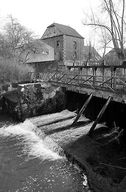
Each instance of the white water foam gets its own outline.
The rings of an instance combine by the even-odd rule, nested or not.
[[[46,160],[46,159],[50,160],[54,160],[61,159],[62,157],[50,149],[49,148],[44,142],[44,140],[37,135],[36,134],[35,132],[36,128],[29,120],[26,120],[25,122],[15,125],[11,125],[6,127],[2,127],[0,130],[0,136],[9,137],[14,137],[18,139],[18,138],[22,138],[22,141],[24,146],[23,153],[28,155],[29,158],[36,158],[36,157],[41,159],[42,160]]]

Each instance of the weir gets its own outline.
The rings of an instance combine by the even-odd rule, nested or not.
[[[84,123],[90,120],[81,115],[81,116],[75,126],[73,123],[73,119],[77,119],[75,117],[76,113],[66,110],[59,113],[54,114],[50,115],[50,116],[45,125],[45,117],[39,117],[39,121],[35,118],[30,120],[33,124],[37,126],[36,133],[41,136],[42,132],[46,135],[47,143],[51,141],[47,139],[50,138],[58,144],[64,151],[64,153],[71,162],[76,163],[84,170],[86,170],[89,182],[90,187],[91,187],[97,192],[99,189],[104,192],[112,191],[110,192],[121,191],[125,191],[125,172],[121,166],[119,168],[116,163],[122,154],[122,149],[121,151],[120,146],[116,140],[113,139],[118,136],[118,132],[115,128],[115,131],[110,129],[106,126],[105,126],[91,122],[87,124]],[[94,123],[96,126],[96,131],[94,130],[93,138],[87,137],[91,127],[94,127]],[[107,102],[103,105],[102,113],[104,112],[110,102],[112,98],[109,97]],[[102,135],[97,132],[100,128],[104,129],[104,135],[102,132]],[[114,177],[118,178],[119,183],[114,183]],[[110,161],[113,168],[112,172],[110,173],[111,170]],[[111,181],[113,184],[113,188],[111,188]],[[120,171],[122,176],[124,177],[120,177]],[[111,157],[108,156],[111,152]],[[101,167],[100,162],[103,162]],[[114,170],[115,175],[112,174]],[[72,118],[68,118],[69,115]],[[112,139],[114,142],[113,144]],[[55,120],[56,117],[56,122]],[[64,122],[63,120],[64,117]],[[98,123],[98,119],[97,122]]]
[[[77,164],[73,166],[66,158],[66,157],[62,151],[63,151],[53,140],[44,134],[45,133],[36,127],[31,121],[37,121],[32,119],[16,125],[5,126],[0,128],[0,187],[0,191],[4,192],[9,191],[13,192],[20,191],[24,191],[29,192],[34,191],[38,192],[39,191],[51,192],[53,191],[57,192],[61,191],[65,192],[66,191],[73,191],[71,192],[81,191],[85,192],[89,189],[86,176],[83,171],[79,168]],[[48,118],[50,116],[48,115],[43,117],[42,115],[39,119],[48,121],[48,119],[52,120],[52,117]],[[54,116],[58,118],[58,113]],[[68,116],[65,111],[64,115]]]
[[[98,62],[92,62],[90,66],[85,65],[77,66],[72,66],[59,65],[56,70],[49,70],[42,73],[38,73],[39,80],[41,79],[50,82],[52,85],[61,87],[65,94],[67,98],[66,101],[69,110],[69,104],[67,103],[72,103],[74,110],[80,110],[77,116],[73,122],[75,124],[83,112],[90,120],[95,121],[94,126],[97,120],[101,122],[105,121],[109,126],[113,126],[114,123],[122,129],[125,123],[126,125],[124,116],[125,112],[126,92],[126,78],[125,71],[126,65],[114,65],[112,66],[102,65]],[[107,112],[104,112],[100,118],[98,117],[102,106],[109,96],[113,99],[109,104]],[[92,99],[86,102],[84,98],[91,95]],[[74,94],[83,101],[83,103],[77,99],[74,100]],[[71,98],[67,97],[70,92],[71,94]],[[96,99],[97,107],[94,102]],[[76,100],[79,106],[76,106]],[[32,73],[32,77],[35,75]],[[84,99],[81,96],[83,95]]]
[[[126,79],[124,75],[119,77],[116,73],[116,69],[121,69],[120,74],[125,68],[125,66],[104,67],[98,66],[76,66],[74,67],[70,67],[66,70],[58,71],[53,71],[46,74],[46,78],[50,84],[56,87],[60,87],[65,102],[65,106],[68,110],[60,112],[56,111],[49,111],[52,112],[58,112],[45,116],[34,117],[30,120],[35,127],[34,131],[39,137],[44,138],[44,143],[53,145],[52,139],[56,144],[53,148],[57,149],[57,145],[59,145],[70,161],[75,162],[81,167],[86,170],[88,177],[90,186],[95,188],[96,192],[99,189],[104,192],[121,192],[125,191],[125,168],[123,170],[123,163],[119,162],[120,166],[118,166],[118,159],[122,159],[125,154],[125,149],[126,145],[125,140],[126,132],[125,127],[126,123],[125,118],[126,107],[125,103],[126,99],[125,84]],[[111,71],[111,75],[104,75],[105,71],[101,76],[103,68]],[[39,80],[42,79],[42,74],[39,74]],[[96,73],[99,68],[100,72],[100,75]],[[78,111],[78,113],[72,112],[69,111]],[[53,98],[51,101],[53,108]],[[57,109],[60,111],[63,109],[59,108]],[[117,178],[118,182],[114,182]],[[84,70],[84,69],[86,69],[86,74]],[[59,94],[59,98],[62,100]],[[111,189],[111,183],[113,186]]]

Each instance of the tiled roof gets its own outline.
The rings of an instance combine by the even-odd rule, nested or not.
[[[116,52],[115,48],[112,48],[104,57],[105,64],[108,65],[120,65],[122,62],[121,58],[120,60]],[[124,53],[126,56],[126,49],[124,49]],[[126,57],[123,59],[126,60]]]
[[[28,50],[29,53],[27,57],[27,62],[25,63],[34,63],[48,61],[54,60],[54,48],[53,48],[42,41],[40,40],[35,40],[33,43],[33,48],[32,50]]]
[[[54,23],[50,25],[46,28],[55,27],[59,30],[61,34],[66,35],[72,36],[75,37],[82,38],[83,40],[83,38],[76,30],[69,26],[64,25],[56,23]]]

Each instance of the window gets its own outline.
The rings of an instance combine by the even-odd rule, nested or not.
[[[44,55],[49,55],[49,50],[43,50],[42,53]]]
[[[60,47],[60,41],[58,39],[57,43],[57,47]]]
[[[73,55],[73,58],[74,60],[77,59],[77,52],[75,51]]]
[[[74,61],[77,60],[77,42],[75,41],[73,41],[73,59]]]
[[[75,41],[73,41],[73,47],[76,51],[77,47],[77,42]]]

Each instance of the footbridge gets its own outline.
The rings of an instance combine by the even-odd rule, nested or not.
[[[126,104],[126,66],[109,66],[93,65],[91,66],[70,66],[64,67],[61,69],[51,70],[46,73],[41,73],[37,74],[37,79],[47,81],[54,85],[59,86],[63,88],[67,91],[70,91],[89,95],[89,96],[78,113],[77,116],[74,121],[73,124],[77,123],[77,122],[83,112],[83,115],[89,103],[93,96],[102,98],[106,100],[103,106],[99,112],[96,119],[93,124],[90,130],[89,134],[92,135],[93,131],[105,112],[111,101],[113,101]]]
[[[114,101],[122,102],[126,103],[126,66],[105,66],[93,65],[91,66],[69,66],[65,68],[53,70],[48,71],[48,73],[39,73],[39,74],[38,78],[41,79],[46,80],[51,83],[55,85],[61,86],[67,90],[84,94],[93,94],[93,96],[100,97],[107,99],[110,95],[112,97]]]

